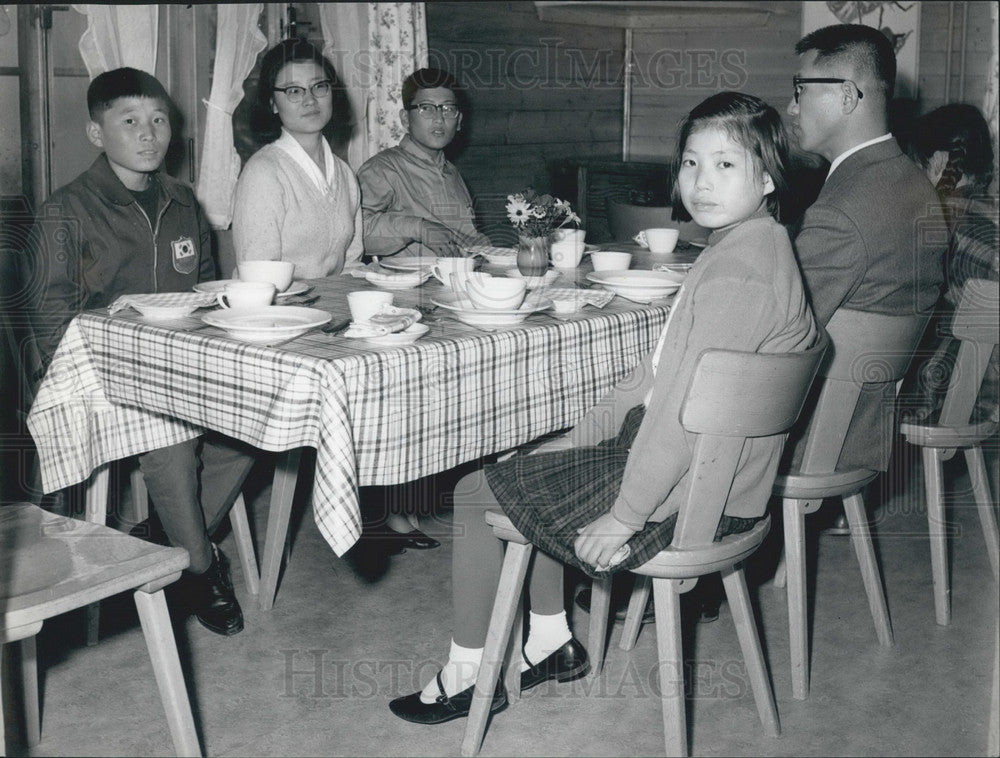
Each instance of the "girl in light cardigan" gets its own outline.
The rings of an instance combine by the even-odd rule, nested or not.
[[[236,260],[281,260],[295,262],[295,277],[300,280],[337,274],[359,261],[364,248],[359,185],[349,166],[333,154],[323,132],[333,117],[336,106],[346,97],[332,64],[312,45],[303,39],[283,40],[263,57],[253,124],[260,138],[269,142],[249,159],[236,186],[233,228]]]
[[[787,147],[779,113],[758,98],[731,91],[712,96],[693,110],[682,125],[674,160],[675,195],[698,224],[712,230],[708,246],[699,256],[675,300],[657,347],[630,377],[622,381],[566,435],[546,443],[529,455],[519,455],[464,478],[456,488],[452,578],[454,629],[448,662],[423,690],[390,702],[396,716],[416,723],[436,724],[468,714],[502,562],[502,547],[483,518],[485,511],[500,508],[536,547],[529,586],[531,608],[521,681],[522,691],[553,678],[563,682],[585,675],[589,665],[586,652],[569,630],[563,603],[563,562],[595,576],[640,565],[671,543],[678,510],[688,491],[693,439],[680,425],[679,412],[699,355],[709,348],[770,353],[796,352],[812,347],[818,336],[786,230],[775,221],[779,194],[786,189]],[[717,536],[745,531],[764,515],[781,452],[782,439],[748,439]],[[495,712],[506,707],[506,693],[499,685],[490,708]]]

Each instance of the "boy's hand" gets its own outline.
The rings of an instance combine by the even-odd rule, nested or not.
[[[636,531],[618,521],[608,512],[586,526],[578,530],[578,536],[574,543],[574,549],[579,559],[583,562],[594,566],[599,570],[607,570],[612,558]]]

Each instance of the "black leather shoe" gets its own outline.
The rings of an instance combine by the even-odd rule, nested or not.
[[[540,662],[534,665],[525,656],[525,661],[529,664],[530,668],[521,673],[521,690],[525,691],[551,679],[555,679],[559,682],[567,682],[581,677],[586,674],[590,667],[588,655],[584,647],[575,638],[571,638],[568,642]]]
[[[224,636],[234,635],[244,630],[244,618],[234,592],[229,572],[228,560],[219,548],[213,544],[213,562],[205,573],[191,577],[194,588],[193,609],[198,622],[211,631]]]
[[[396,538],[404,547],[419,550],[424,550],[436,548],[440,546],[440,542],[417,529],[414,529],[406,533],[398,533]]]
[[[381,554],[386,556],[399,554],[403,552],[406,547],[399,538],[401,534],[393,530],[383,523],[364,529],[363,536],[363,540],[373,548],[378,550]]]
[[[392,700],[389,705],[392,712],[402,719],[418,724],[435,725],[468,715],[471,707],[474,685],[450,697],[445,694],[439,671],[435,680],[440,692],[434,703],[426,704],[421,701],[419,692]],[[508,703],[501,676],[497,683],[490,708],[490,714],[502,711]]]

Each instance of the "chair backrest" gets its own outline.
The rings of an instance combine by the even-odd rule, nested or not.
[[[672,208],[668,206],[640,206],[625,203],[608,198],[607,203],[607,213],[609,230],[614,240],[621,241],[631,239],[640,231],[647,228],[678,227],[678,223],[672,220]]]
[[[801,352],[772,354],[740,352],[712,349],[700,354],[681,409],[681,423],[687,431],[697,434],[690,472],[691,484],[687,501],[679,514],[672,546],[679,548],[704,545],[712,541],[727,502],[730,490],[747,438],[782,436],[798,416],[828,343],[825,333],[813,348]]]
[[[958,307],[952,319],[952,333],[961,343],[940,416],[939,423],[943,425],[955,426],[969,423],[990,357],[1000,338],[1000,321],[997,314],[1000,303],[1000,285],[996,282],[973,278],[964,283]]]
[[[810,417],[799,470],[806,473],[829,473],[835,470],[857,405],[865,383],[885,383],[901,379],[906,372],[929,319],[929,315],[911,315],[897,316],[844,309],[838,309],[826,327],[832,344],[818,372],[825,379]]]

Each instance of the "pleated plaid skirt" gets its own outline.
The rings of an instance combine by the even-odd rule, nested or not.
[[[649,522],[629,539],[630,555],[609,571],[602,572],[578,559],[573,548],[578,530],[609,511],[617,498],[629,453],[644,415],[645,406],[636,406],[629,411],[616,437],[596,446],[534,454],[525,454],[485,467],[484,473],[497,500],[518,531],[544,552],[595,577],[605,576],[642,565],[671,543],[677,514],[672,514],[661,522]],[[723,515],[715,538],[749,530],[758,519],[733,518]]]

